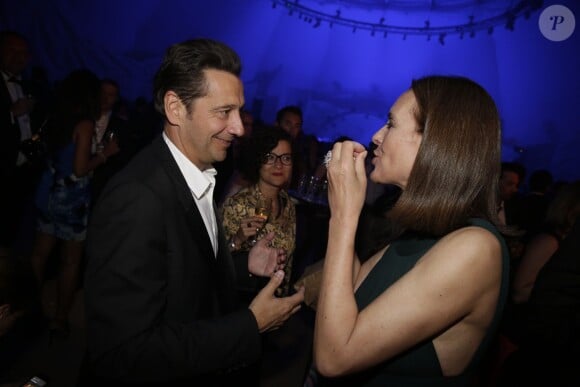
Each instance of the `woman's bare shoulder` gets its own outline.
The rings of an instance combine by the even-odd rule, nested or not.
[[[454,231],[448,234],[438,242],[445,248],[460,249],[468,253],[473,253],[466,256],[474,255],[478,256],[493,255],[501,254],[501,247],[499,239],[490,230],[475,226],[467,226]]]
[[[478,273],[484,273],[497,272],[499,275],[502,259],[502,252],[500,240],[490,231],[480,227],[474,226],[467,226],[454,231],[441,238],[424,257],[425,261],[434,266],[453,266],[452,270],[460,269],[465,273],[471,272]]]

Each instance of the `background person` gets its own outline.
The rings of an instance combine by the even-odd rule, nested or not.
[[[515,272],[512,290],[512,299],[514,303],[520,304],[528,301],[538,274],[543,267],[557,250],[562,240],[566,238],[580,214],[580,181],[575,181],[561,188],[557,195],[550,203],[547,209],[542,229],[534,235],[526,245],[525,251]]]
[[[36,83],[24,77],[24,72],[28,66],[31,56],[29,44],[26,38],[16,31],[5,30],[0,32],[0,181],[3,187],[0,191],[0,256],[12,256],[20,235],[21,221],[33,198],[41,167],[40,161],[23,151],[22,144],[36,134],[39,128],[46,117],[40,102],[36,96],[39,91]]]
[[[287,188],[292,176],[293,156],[292,139],[288,133],[277,127],[263,127],[255,130],[252,136],[244,142],[241,151],[246,161],[240,166],[242,174],[252,184],[225,200],[221,210],[221,215],[226,237],[230,244],[230,251],[238,253],[246,253],[252,248],[252,242],[270,232],[274,232],[275,236],[271,243],[273,247],[284,249],[287,255],[287,259],[284,266],[285,278],[279,290],[279,294],[289,294],[294,249],[296,244],[296,211],[294,203],[288,194]],[[260,198],[268,198],[272,204],[268,219],[262,219],[255,214],[256,204]],[[264,284],[260,281],[252,282],[253,288],[247,289],[251,299]],[[238,275],[239,280],[248,278],[247,270],[242,270]]]
[[[91,197],[91,174],[98,166],[103,164],[106,158],[118,150],[112,143],[98,154],[91,154],[91,143],[94,133],[94,126],[99,110],[100,83],[95,74],[85,69],[73,70],[60,84],[56,91],[54,108],[46,125],[45,139],[49,150],[48,161],[38,185],[35,200],[38,225],[31,256],[31,263],[41,290],[44,283],[46,263],[58,242],[60,249],[60,264],[58,268],[56,309],[51,317],[50,329],[52,338],[63,338],[69,335],[68,317],[77,287],[81,268],[81,261],[84,255],[84,242],[86,235]]]

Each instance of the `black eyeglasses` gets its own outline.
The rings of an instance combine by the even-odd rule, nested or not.
[[[288,153],[280,155],[278,155],[274,153],[267,153],[264,157],[263,159],[263,163],[268,165],[275,164],[278,159],[282,164],[287,166],[292,164],[292,154]]]

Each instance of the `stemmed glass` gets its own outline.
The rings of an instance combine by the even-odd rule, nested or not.
[[[97,153],[102,152],[103,152],[104,148],[105,148],[106,144],[112,141],[116,141],[117,139],[117,135],[115,131],[114,130],[110,130],[104,134],[100,142],[96,145],[96,149]]]
[[[267,198],[260,196],[256,203],[254,212],[254,216],[258,217],[264,220],[264,222],[261,227],[257,230],[256,234],[251,242],[252,247],[257,241],[258,236],[264,228],[267,221],[270,215],[272,207],[272,198]]]

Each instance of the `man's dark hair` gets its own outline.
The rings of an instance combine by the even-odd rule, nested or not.
[[[535,192],[546,192],[550,188],[553,183],[553,176],[548,170],[542,169],[541,170],[537,170],[532,173],[530,177],[529,183],[529,187],[530,191]]]
[[[118,92],[120,91],[120,87],[119,83],[115,80],[110,78],[102,78],[101,81],[101,85],[110,85],[116,88]]]
[[[303,119],[303,114],[301,108],[297,106],[293,105],[289,105],[284,107],[279,110],[278,111],[276,115],[276,122],[279,123],[281,122],[284,116],[288,113],[296,114],[297,115],[302,119]]]
[[[20,34],[21,33],[11,30],[4,30],[0,31],[0,48],[2,48],[6,43],[8,39],[16,39],[21,40],[27,42],[27,40],[24,35]]]
[[[194,39],[173,45],[167,50],[162,63],[155,75],[153,85],[154,104],[157,111],[165,117],[164,106],[164,95],[171,90],[175,92],[190,112],[191,102],[195,99],[205,96],[208,92],[204,70],[213,69],[227,72],[239,77],[241,73],[241,61],[236,52],[223,43],[208,39]]]
[[[521,163],[515,162],[502,162],[501,165],[501,173],[505,172],[506,171],[515,173],[519,176],[520,182],[523,182],[525,178],[526,173],[526,169],[525,168]]]

